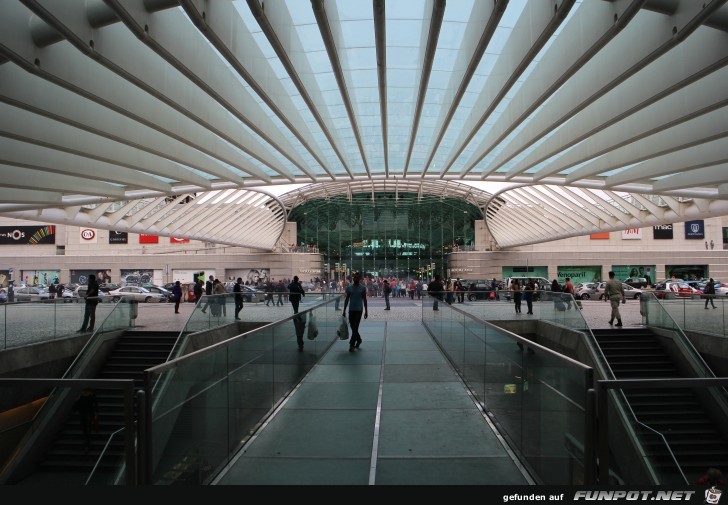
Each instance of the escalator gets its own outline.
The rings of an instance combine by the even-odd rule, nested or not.
[[[671,451],[687,480],[692,483],[710,467],[723,468],[728,460],[728,442],[725,432],[717,428],[725,423],[725,419],[717,419],[706,406],[698,392],[687,388],[663,389],[665,388],[645,389],[624,389],[626,399],[639,422],[664,436],[668,446],[658,437],[643,437],[641,443],[657,474],[669,478],[682,479],[675,467]],[[659,337],[648,328],[626,329],[615,329],[593,330],[594,335],[616,379],[666,379],[687,378],[662,345]]]
[[[86,449],[79,414],[74,411],[39,464],[34,474],[15,483],[21,485],[33,485],[37,483],[53,483],[65,485],[84,485],[93,471],[94,477],[90,483],[99,484],[109,483],[114,477],[124,459],[124,436],[112,436],[124,426],[124,414],[123,393],[118,390],[96,389],[95,393],[97,398],[99,414],[98,430],[92,430],[90,448]],[[119,338],[103,366],[95,378],[102,379],[134,379],[136,389],[143,388],[144,370],[166,361],[180,334],[176,332],[144,331],[129,331]],[[103,450],[104,456],[99,460]]]

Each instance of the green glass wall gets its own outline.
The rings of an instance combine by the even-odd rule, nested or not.
[[[447,268],[447,255],[455,249],[474,244],[474,221],[482,218],[482,214],[477,207],[463,200],[434,195],[383,192],[337,196],[326,199],[309,201],[294,208],[288,218],[298,224],[298,245],[316,245],[324,257],[328,272],[333,272],[334,277],[340,277],[344,272],[359,271],[366,275],[406,277],[429,277],[434,272],[444,275]]]

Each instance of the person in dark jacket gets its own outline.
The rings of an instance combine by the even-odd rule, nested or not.
[[[235,319],[240,320],[239,314],[243,307],[243,282],[241,277],[238,277],[234,286],[233,291],[235,293],[234,297],[235,309]]]
[[[205,313],[211,302],[211,295],[213,294],[213,290],[214,276],[211,274],[205,284],[205,295],[207,295],[205,306],[200,310]],[[213,304],[215,301],[213,299]]]
[[[94,331],[95,321],[95,314],[97,305],[99,301],[99,291],[98,284],[94,275],[92,273],[88,278],[87,290],[85,297],[85,308],[83,321],[81,327],[76,333],[81,333],[87,331]]]
[[[179,309],[180,303],[182,299],[182,290],[180,281],[178,279],[175,283],[171,290],[174,298],[175,308],[175,314],[179,314]]]
[[[435,275],[433,280],[429,283],[427,289],[427,293],[434,298],[433,306],[433,310],[438,311],[439,309],[439,301],[442,301],[444,296],[444,287],[441,281],[440,275]]]
[[[714,310],[716,307],[714,303],[714,299],[716,294],[715,289],[715,282],[713,278],[710,278],[708,282],[705,287],[704,295],[706,300],[705,303],[705,309],[708,309],[709,302]]]
[[[288,288],[289,294],[289,299],[291,303],[293,308],[294,314],[297,314],[299,309],[299,304],[301,300],[301,297],[305,297],[305,291],[302,286],[299,280],[298,276],[294,276],[293,281],[289,284]]]

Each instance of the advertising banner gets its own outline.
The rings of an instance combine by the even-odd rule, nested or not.
[[[139,236],[139,243],[142,244],[157,244],[159,241],[159,237],[155,235],[141,234]]]
[[[593,282],[600,281],[602,268],[601,266],[560,266],[557,270],[557,278],[559,283],[563,286],[567,277],[570,278],[572,284],[575,286],[579,283]]]
[[[70,282],[84,285],[88,283],[88,276],[92,274],[95,276],[98,283],[111,283],[112,281],[110,269],[95,269],[91,270],[70,270]]]
[[[655,265],[612,265],[611,269],[615,272],[615,278],[619,280],[623,281],[629,278],[646,278],[648,285],[652,285],[655,281]]]
[[[687,221],[684,223],[685,229],[685,239],[704,239],[705,237],[704,220],[694,220],[692,221]]]
[[[190,241],[190,239],[186,238],[182,238],[170,237],[170,243],[174,244],[179,243],[189,243]]]
[[[35,285],[49,285],[59,279],[60,274],[60,270],[21,270],[21,278],[20,282],[16,281],[15,285],[21,284],[34,286]]]
[[[661,239],[673,239],[673,224],[668,224],[664,225],[659,225],[653,226],[653,238],[658,240]]]
[[[634,228],[632,229],[622,230],[622,240],[638,240],[642,239],[642,228]]]
[[[46,226],[0,226],[0,245],[17,244],[25,245],[46,244],[55,244],[55,240],[56,226],[52,225]]]
[[[122,284],[142,285],[148,283],[154,283],[154,270],[148,269],[120,269],[120,280]]]
[[[674,278],[686,280],[694,280],[706,278],[708,277],[708,265],[666,265],[666,274],[668,278]]]
[[[172,270],[172,281],[174,282],[179,280],[182,283],[188,283],[196,281],[198,277],[204,281],[210,275],[215,276],[215,270],[208,270],[204,269],[188,270],[176,269]]]
[[[109,234],[109,244],[128,244],[128,232],[110,231]]]
[[[227,272],[228,277],[232,279],[242,278],[244,284],[255,286],[263,286],[271,280],[269,268],[254,268],[252,269],[239,269],[231,270]]]

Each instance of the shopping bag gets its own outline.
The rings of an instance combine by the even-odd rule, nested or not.
[[[314,340],[318,335],[317,321],[315,315],[312,313],[310,313],[309,318],[308,325],[307,338],[310,340]]]
[[[347,321],[345,317],[342,317],[341,322],[337,330],[337,334],[340,340],[346,340],[349,338],[348,329],[348,325]]]

